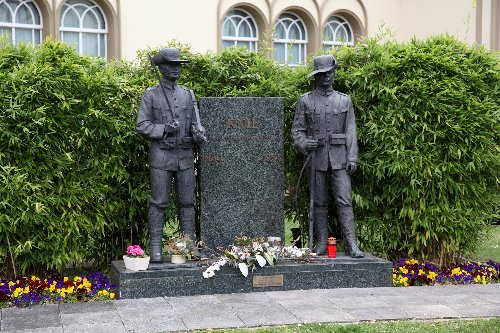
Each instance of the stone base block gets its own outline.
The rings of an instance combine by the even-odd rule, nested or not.
[[[392,280],[392,263],[366,253],[366,258],[354,259],[339,254],[336,259],[329,259],[325,257],[318,257],[309,262],[299,262],[288,260],[282,260],[274,267],[268,266],[256,269],[245,278],[236,267],[222,267],[213,277],[206,279],[201,275],[207,266],[207,262],[198,262],[196,266],[142,271],[131,271],[126,269],[122,261],[113,261],[111,280],[119,287],[119,297],[123,299],[130,298],[146,298],[168,296],[186,296],[210,294],[249,293],[247,292],[314,289],[381,287],[391,286]]]

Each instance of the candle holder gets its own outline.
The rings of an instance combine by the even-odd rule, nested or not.
[[[329,237],[327,240],[327,247],[328,257],[331,258],[335,258],[336,256],[336,249],[337,247],[336,242],[336,238],[332,237]]]

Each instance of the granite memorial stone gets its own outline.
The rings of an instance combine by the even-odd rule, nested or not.
[[[207,247],[213,249],[219,246],[229,246],[237,235],[245,235],[251,237],[263,237],[274,236],[283,238],[284,229],[283,218],[284,174],[283,151],[283,99],[254,97],[244,98],[219,98],[212,97],[200,99],[200,112],[209,135],[210,143],[200,148],[201,170],[201,229],[202,239]]]

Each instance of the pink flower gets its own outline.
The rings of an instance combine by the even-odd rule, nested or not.
[[[140,256],[144,255],[144,251],[142,249],[139,245],[130,245],[132,246],[128,246],[127,250],[127,254],[130,256]]]

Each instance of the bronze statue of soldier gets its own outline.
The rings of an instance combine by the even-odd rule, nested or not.
[[[201,144],[207,141],[205,131],[200,123],[197,103],[193,91],[180,86],[176,82],[181,72],[182,64],[190,61],[181,58],[178,50],[174,48],[166,48],[158,52],[151,60],[155,70],[157,65],[162,75],[161,79],[158,74],[159,85],[149,88],[143,93],[136,122],[136,131],[150,141],[149,152],[149,161],[151,188],[151,197],[148,215],[150,242],[150,262],[155,263],[162,262],[162,237],[165,220],[165,210],[168,206],[172,183],[175,183],[177,204],[179,209],[180,230],[189,238],[194,240],[195,224],[195,177],[193,148],[197,144]]]
[[[356,171],[358,159],[358,148],[353,104],[349,96],[334,90],[332,86],[335,75],[335,70],[338,64],[332,55],[323,55],[315,58],[313,62],[314,70],[306,77],[314,76],[316,88],[300,97],[297,103],[295,116],[292,128],[292,133],[295,145],[299,151],[308,157],[306,163],[311,202],[311,210],[310,231],[314,230],[316,245],[313,251],[320,255],[326,254],[328,231],[328,189],[331,188],[337,211],[337,219],[341,226],[346,244],[346,254],[354,258],[364,257],[364,253],[357,246],[355,236],[355,224],[352,203],[351,175]],[[312,244],[312,235],[310,235],[310,244]]]

